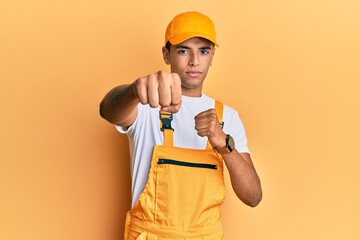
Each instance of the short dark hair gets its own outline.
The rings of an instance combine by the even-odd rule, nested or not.
[[[165,47],[169,52],[172,44],[169,42],[171,41],[168,41],[165,46]]]

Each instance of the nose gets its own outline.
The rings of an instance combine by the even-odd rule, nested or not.
[[[198,54],[197,52],[193,52],[190,54],[189,65],[190,66],[195,67],[199,65],[199,59]]]

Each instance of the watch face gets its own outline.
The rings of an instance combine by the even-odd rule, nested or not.
[[[228,134],[227,133],[225,147],[215,149],[217,152],[221,154],[230,153],[235,149],[235,144],[233,138]]]
[[[235,148],[235,144],[233,139],[229,134],[229,139],[228,146],[227,146],[230,152],[232,152]]]

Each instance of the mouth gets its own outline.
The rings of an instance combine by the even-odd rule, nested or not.
[[[192,70],[191,71],[187,71],[186,73],[189,77],[196,78],[200,76],[201,76],[202,73],[200,71],[196,71]]]

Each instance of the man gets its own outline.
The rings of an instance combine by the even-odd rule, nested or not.
[[[229,172],[233,189],[241,201],[250,206],[255,207],[263,197],[259,178],[252,163],[242,122],[235,110],[209,97],[202,92],[203,83],[213,59],[217,44],[214,23],[206,16],[197,12],[187,12],[175,16],[166,29],[165,42],[162,52],[165,63],[170,66],[171,73],[162,71],[139,78],[130,84],[115,87],[103,99],[100,106],[100,115],[115,126],[119,131],[128,135],[130,141],[132,182],[132,207],[127,216],[125,234],[125,240],[140,239],[223,239],[219,206],[223,203],[225,192],[223,173],[223,161]]]

